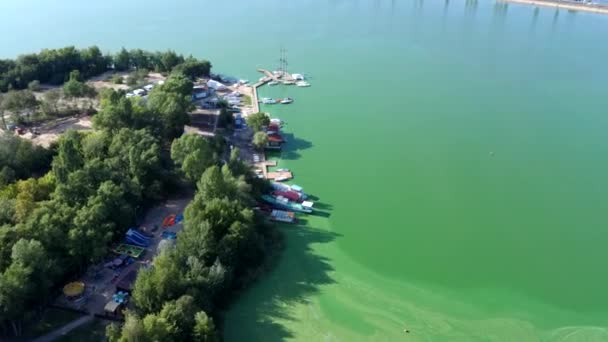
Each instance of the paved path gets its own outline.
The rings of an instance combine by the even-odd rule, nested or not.
[[[89,322],[95,317],[92,315],[88,315],[77,319],[51,332],[46,335],[36,338],[31,342],[48,342],[53,341],[65,335],[76,328]]]

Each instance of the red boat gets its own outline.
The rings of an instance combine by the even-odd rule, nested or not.
[[[293,202],[300,202],[302,199],[300,194],[294,191],[274,191],[272,194],[276,196],[280,196],[284,197]]]

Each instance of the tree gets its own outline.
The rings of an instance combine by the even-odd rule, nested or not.
[[[219,128],[233,129],[234,125],[234,118],[232,114],[225,108],[220,108],[220,113],[218,117],[218,122],[217,124]]]
[[[252,142],[255,148],[262,150],[267,145],[268,141],[268,135],[264,132],[255,132]]]
[[[30,116],[35,109],[38,105],[38,102],[32,92],[28,90],[23,90],[21,91],[11,91],[7,93],[4,97],[3,104],[3,109],[8,111],[12,113],[12,117],[14,122],[21,123],[25,122],[24,115]]]
[[[70,77],[69,81],[64,84],[63,88],[63,92],[66,97],[70,98],[95,97],[96,93],[95,89],[83,82],[79,70],[74,70],[70,73]]]
[[[101,109],[93,118],[93,124],[96,129],[106,129],[110,131],[116,131],[125,128],[137,129],[148,128],[155,134],[162,132],[162,128],[157,127],[160,120],[157,114],[146,112],[145,108],[141,106],[138,102],[125,98],[123,93],[112,90],[102,93],[101,105]]]
[[[59,139],[58,154],[54,159],[52,163],[52,168],[58,182],[63,183],[67,182],[70,173],[79,169],[85,164],[81,153],[81,135],[77,132],[73,130],[69,130]]]
[[[193,330],[193,341],[198,342],[213,342],[220,341],[216,334],[215,327],[213,321],[203,310],[195,314],[195,324]]]
[[[128,51],[123,47],[114,57],[113,59],[114,65],[114,69],[118,71],[124,71],[129,69],[130,67],[130,55]]]
[[[173,72],[182,73],[192,79],[196,79],[198,77],[208,77],[212,66],[210,62],[206,60],[198,60],[192,57],[190,57],[182,63],[178,65],[173,68]]]
[[[190,118],[188,112],[194,108],[191,99],[193,84],[187,77],[182,74],[172,74],[163,85],[155,88],[148,97],[147,106],[151,112],[158,113],[163,125],[164,136],[168,141],[183,134],[184,126],[190,122]]]
[[[170,249],[155,258],[154,263],[154,268],[147,270],[143,270],[139,273],[134,286],[133,297],[139,313],[144,314],[154,313],[160,311],[164,302],[178,298],[183,291],[182,280],[182,276],[175,262],[174,254]]]
[[[0,95],[0,116],[2,123],[2,130],[7,130],[7,128],[4,110],[4,96],[1,92]]]
[[[27,240],[21,239],[13,245],[11,257],[12,261],[11,265],[4,271],[0,278],[0,317],[9,321],[16,336],[20,336],[22,321],[26,316],[27,310],[32,308],[37,299],[43,299],[47,297],[50,291],[50,281],[53,271],[52,264],[40,242],[33,240]]]
[[[136,69],[149,69],[152,67],[151,64],[149,53],[146,52],[140,49],[134,49],[129,52],[131,58],[131,62]]]
[[[44,92],[43,98],[43,102],[42,104],[44,112],[47,114],[57,115],[59,113],[58,104],[61,99],[62,95],[62,88],[54,88]]]
[[[4,178],[8,180],[22,179],[45,173],[49,169],[53,152],[44,148],[32,144],[29,140],[6,134],[0,135],[0,165],[4,165],[2,173]]]
[[[168,72],[172,70],[177,65],[184,62],[183,56],[176,54],[173,50],[168,50],[168,51],[160,53],[159,60],[160,64],[157,67],[157,71],[164,72]]]
[[[35,92],[40,90],[40,81],[36,80],[32,80],[34,81],[29,82],[28,86],[28,90]]]
[[[249,115],[246,119],[247,125],[252,128],[255,132],[260,132],[263,128],[264,127],[269,125],[270,123],[270,119],[269,117],[266,113],[260,112]]]
[[[195,315],[198,310],[194,302],[194,298],[188,295],[183,295],[175,301],[166,302],[158,315],[158,316],[165,320],[169,325],[173,327],[172,332],[172,338],[176,341],[188,341],[192,333],[195,321]]]
[[[214,152],[212,147],[206,139],[201,136],[193,134],[186,134],[173,141],[171,149],[171,156],[175,163],[179,165],[186,176],[190,181],[195,182],[200,179],[201,176],[206,169],[217,162],[217,157]]]

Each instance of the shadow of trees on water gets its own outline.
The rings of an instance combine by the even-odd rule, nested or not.
[[[281,159],[292,160],[298,159],[301,155],[301,151],[313,147],[313,145],[310,141],[297,137],[292,133],[282,133],[283,138],[288,142],[283,146],[281,155]]]
[[[295,335],[278,321],[293,321],[298,319],[290,314],[290,309],[293,305],[300,304],[308,305],[308,298],[318,292],[320,286],[336,282],[328,274],[334,270],[329,259],[314,252],[313,245],[330,243],[339,237],[339,234],[305,226],[309,222],[305,219],[301,219],[298,225],[283,225],[279,228],[285,232],[285,248],[278,258],[272,272],[265,276],[244,296],[239,299],[240,303],[233,308],[232,318],[224,328],[224,336],[226,341],[283,341]]]

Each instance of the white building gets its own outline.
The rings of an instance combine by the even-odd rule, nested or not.
[[[217,91],[218,90],[223,90],[227,88],[225,85],[217,81],[213,80],[209,80],[207,83],[207,86]]]

